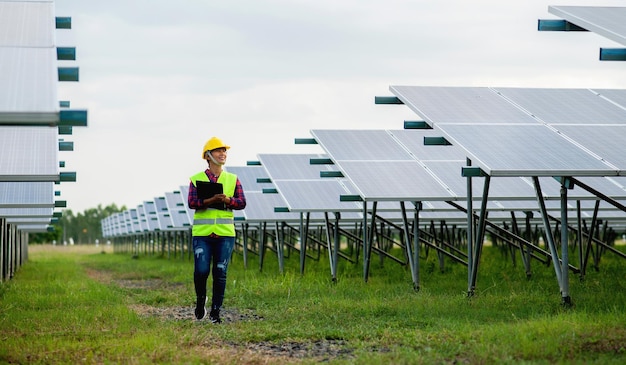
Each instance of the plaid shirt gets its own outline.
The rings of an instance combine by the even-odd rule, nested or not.
[[[237,179],[233,197],[230,197],[230,202],[225,206],[228,208],[234,210],[240,210],[246,208],[246,200],[242,186],[238,178]],[[204,207],[203,201],[199,199],[197,195],[197,190],[193,182],[190,182],[189,188],[188,199],[188,205],[190,209],[203,209]],[[211,182],[217,182],[217,178],[208,168],[205,172]]]

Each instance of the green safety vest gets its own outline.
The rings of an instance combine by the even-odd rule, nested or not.
[[[223,210],[211,208],[195,210],[192,231],[192,236],[208,236],[213,233],[219,236],[235,237],[234,215],[232,210]],[[216,182],[223,184],[223,190],[225,195],[232,197],[236,188],[237,175],[223,171]],[[190,178],[195,187],[197,181],[209,181],[209,178],[204,171],[194,175]]]

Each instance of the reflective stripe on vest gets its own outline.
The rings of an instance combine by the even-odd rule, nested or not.
[[[214,219],[194,219],[193,224],[196,225],[206,225],[225,224],[234,224],[234,219],[226,218],[216,218]]]
[[[197,209],[194,214],[194,220],[192,228],[192,235],[197,236],[208,236],[213,233],[220,236],[235,237],[234,216],[232,210],[208,209]],[[223,191],[226,196],[233,197],[236,185],[237,175],[223,171],[217,181],[223,185]],[[191,177],[191,180],[195,186],[197,181],[209,181],[209,178],[204,171]]]

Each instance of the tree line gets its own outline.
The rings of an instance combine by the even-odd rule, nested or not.
[[[86,209],[84,212],[75,214],[71,209],[67,209],[62,212],[62,216],[56,223],[52,224],[53,230],[43,233],[36,233],[29,236],[29,243],[52,243],[63,244],[72,242],[76,244],[94,244],[97,239],[99,243],[104,243],[102,235],[101,220],[113,214],[127,210],[126,206],[118,207],[115,203],[104,207],[99,205],[95,208]]]

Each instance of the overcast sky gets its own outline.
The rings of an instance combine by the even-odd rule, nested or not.
[[[61,183],[61,197],[74,212],[112,203],[130,208],[187,184],[191,175],[207,167],[200,154],[205,141],[215,135],[231,146],[227,166],[242,166],[263,153],[322,153],[318,146],[294,145],[294,138],[310,138],[310,129],[403,129],[403,120],[417,117],[402,105],[374,105],[374,97],[390,95],[389,85],[623,88],[626,84],[626,63],[598,61],[600,47],[622,47],[594,33],[537,31],[537,19],[557,19],[547,11],[549,5],[626,6],[626,1],[458,0],[237,0],[225,1],[199,0],[110,0],[106,1],[56,0],[56,16],[72,16],[72,30],[57,30],[57,45],[77,47],[77,61],[68,64],[80,67],[80,82],[59,83],[59,100],[70,100],[72,109],[88,109],[88,128],[75,127],[72,136],[60,136],[74,142],[74,152],[59,152],[59,159],[67,162],[65,170],[77,172],[77,182]]]

